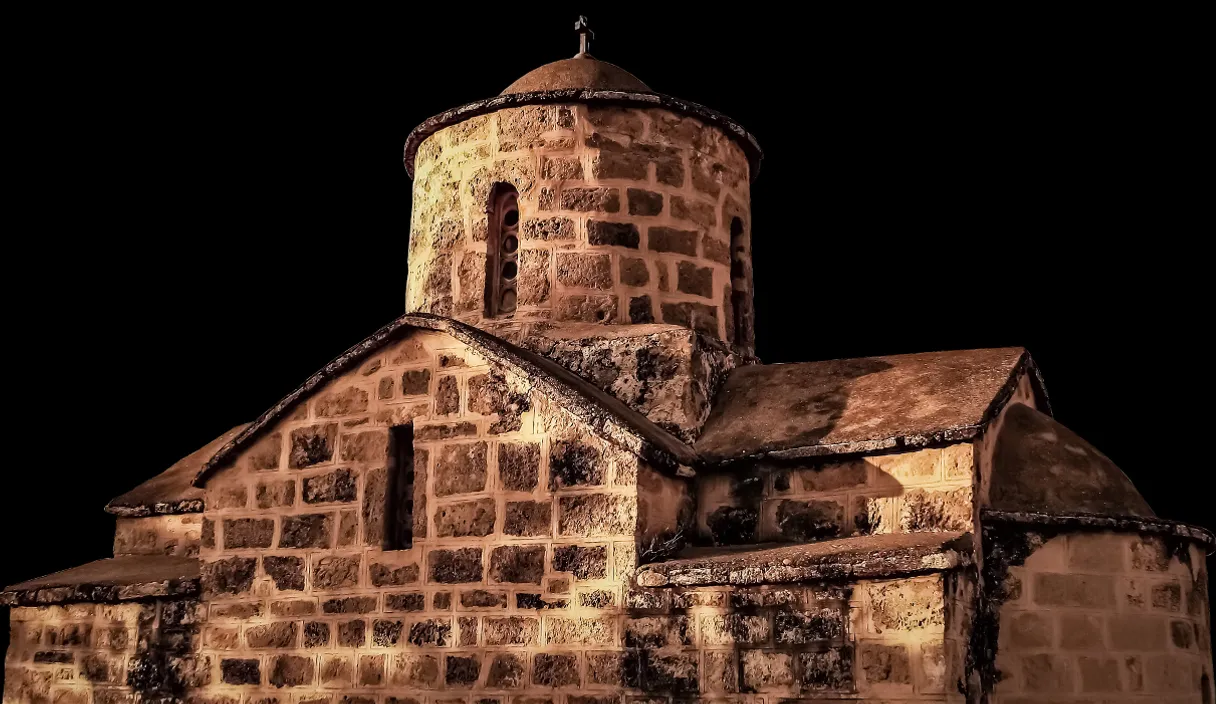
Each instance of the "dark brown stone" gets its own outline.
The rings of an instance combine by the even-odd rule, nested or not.
[[[375,596],[358,596],[356,597],[345,597],[329,599],[322,603],[322,611],[327,614],[365,614],[376,610],[377,600]]]
[[[435,414],[439,416],[457,414],[460,409],[460,397],[457,379],[454,375],[445,375],[439,377],[434,401],[435,405]]]
[[[611,212],[615,213],[620,210],[620,197],[619,190],[615,188],[566,188],[561,191],[560,198],[560,205],[563,210]]]
[[[649,284],[649,268],[647,263],[644,259],[636,258],[622,257],[620,261],[620,279],[621,283],[628,286],[641,287]]]
[[[557,266],[556,273],[558,282],[566,286],[604,290],[610,290],[613,284],[611,266],[611,257],[607,254],[583,253],[570,253],[558,252],[557,257]]]
[[[430,369],[412,369],[403,372],[401,384],[402,394],[406,396],[417,396],[429,394],[430,379]]]
[[[476,655],[447,655],[446,660],[446,669],[445,682],[450,687],[470,687],[476,683],[480,674],[480,658]]]
[[[535,502],[529,501],[521,502],[507,502],[503,533],[510,535],[529,537],[549,536],[551,532],[551,501],[545,501]]]
[[[295,480],[289,480],[261,482],[256,486],[255,497],[257,507],[261,509],[287,507],[294,504],[295,496]]]
[[[451,608],[451,592],[445,592],[436,592],[433,597],[433,609],[440,610],[446,610]]]
[[[288,556],[263,556],[263,568],[267,575],[274,581],[276,589],[283,591],[292,590],[301,592],[304,588],[304,576],[305,564],[303,558]]]
[[[368,408],[369,398],[367,391],[354,387],[348,387],[344,389],[325,392],[318,397],[314,403],[314,411],[316,416],[320,418],[342,416],[365,412]]]
[[[482,581],[482,549],[477,547],[433,550],[428,554],[429,578],[431,582],[450,584],[476,582]]]
[[[434,495],[440,497],[457,494],[484,491],[486,483],[487,463],[487,448],[485,442],[476,442],[442,446],[436,458],[434,472]]]
[[[602,246],[616,246],[637,249],[640,241],[640,234],[636,225],[631,223],[620,223],[592,220],[587,223],[588,244]]]
[[[559,296],[554,311],[555,319],[561,321],[577,321],[593,323],[599,323],[615,320],[617,316],[617,296],[607,294],[574,294]]]
[[[253,658],[249,659],[221,659],[221,678],[223,683],[234,685],[257,685],[261,684],[260,663],[258,659]]]
[[[378,686],[383,684],[384,678],[385,656],[381,655],[365,655],[360,657],[358,668],[358,684],[361,686]],[[369,698],[368,704],[374,704],[376,700]]]
[[[358,580],[360,557],[343,557],[331,556],[322,558],[314,564],[312,580],[312,586],[314,590],[333,590],[357,586]]]
[[[577,580],[603,579],[607,573],[607,551],[606,546],[592,546],[567,545],[554,547],[553,562],[553,570],[559,572],[571,572]]]
[[[379,380],[377,388],[377,398],[381,400],[387,400],[393,397],[395,389],[395,380],[391,377],[384,377]]]
[[[401,566],[395,566],[376,563],[372,563],[369,567],[369,575],[372,585],[377,587],[388,586],[397,586],[417,583],[419,576],[419,568],[417,564],[412,564]]]
[[[224,519],[223,524],[224,548],[229,549],[254,548],[269,548],[273,542],[274,524],[273,519],[247,519]]]
[[[686,302],[679,303],[661,303],[663,322],[687,327],[715,338],[718,334],[717,307],[700,303]]]
[[[493,532],[496,518],[496,502],[492,497],[476,500],[438,506],[435,511],[435,537],[459,537],[486,536]]]
[[[699,688],[698,666],[696,653],[683,653],[663,654],[655,653],[646,653],[641,662],[641,687],[647,691],[668,692],[675,694],[696,694]]]
[[[329,623],[312,621],[305,624],[304,629],[304,648],[310,648],[325,647],[328,645],[330,636],[330,627]]]
[[[428,619],[412,624],[408,636],[408,642],[415,646],[422,647],[426,646],[449,647],[452,628],[450,619]]]
[[[516,583],[539,584],[544,573],[544,562],[545,548],[541,546],[502,546],[493,549],[490,560],[489,577],[490,581],[501,583]]]
[[[311,684],[314,674],[314,663],[312,657],[291,655],[275,656],[268,682],[275,687],[294,686],[302,686]]]
[[[357,498],[357,489],[355,476],[350,469],[338,469],[322,475],[305,478],[303,482],[303,502],[308,503],[351,502]],[[345,451],[345,442],[343,447]]]
[[[215,524],[213,520],[204,518],[202,522],[201,531],[201,543],[204,548],[215,548]]]
[[[460,422],[437,425],[427,425],[415,429],[415,442],[424,442],[474,436],[477,434],[477,426],[469,422]],[[420,451],[415,449],[416,454]]]
[[[651,251],[662,252],[670,252],[693,256],[697,256],[697,243],[699,239],[699,233],[695,230],[682,230],[661,226],[651,226],[648,230],[648,247]]]
[[[404,626],[403,622],[398,620],[392,620],[378,619],[373,622],[372,641],[374,646],[385,647],[396,645],[400,640]]]
[[[629,314],[630,322],[634,324],[647,324],[655,322],[651,300],[649,295],[644,295],[630,298],[629,305]]]
[[[420,592],[412,592],[414,593],[390,594],[385,594],[385,611],[421,611],[425,610],[425,594]]]
[[[362,620],[355,620],[338,623],[338,645],[341,647],[364,647],[366,640],[366,622]]]
[[[250,648],[290,648],[295,647],[297,631],[295,621],[285,621],[268,624],[251,626],[246,629],[245,636],[246,642]]]
[[[202,582],[204,594],[238,594],[246,592],[251,585],[256,572],[257,558],[234,557],[204,564]]]
[[[525,664],[525,658],[524,654],[503,653],[495,655],[488,672],[486,686],[492,689],[518,689],[526,685]]]
[[[311,426],[296,429],[291,432],[291,448],[289,456],[289,468],[298,469],[332,461],[338,427],[336,423],[327,424]]]
[[[515,443],[505,442],[500,445],[498,455],[499,477],[503,488],[509,491],[532,491],[537,486],[539,470],[540,445],[536,443]]]
[[[331,546],[332,530],[332,514],[304,514],[293,516],[283,516],[282,521],[282,526],[279,542],[279,548],[323,548]]]
[[[479,590],[465,591],[460,593],[460,603],[463,608],[506,608],[507,601],[505,592],[495,591]]]
[[[692,262],[680,261],[677,266],[677,291],[707,298],[713,298],[713,269],[708,267],[699,267]]]
[[[532,680],[534,685],[544,687],[557,687],[576,686],[580,684],[579,680],[577,659],[576,655],[566,654],[537,653],[533,659],[533,669]]]
[[[663,200],[663,194],[642,189],[630,188],[626,190],[630,215],[649,216],[658,215],[662,212]]]
[[[346,462],[383,463],[387,456],[388,441],[389,437],[387,429],[381,428],[362,432],[343,434],[341,438],[341,459]]]
[[[604,481],[603,472],[603,463],[600,451],[595,447],[576,441],[557,441],[552,444],[550,452],[550,473],[549,490],[555,491],[563,487],[594,485],[602,485]]]
[[[779,610],[775,614],[775,639],[778,644],[790,644],[801,645],[827,641],[834,641],[842,639],[844,635],[844,613],[840,608],[823,607],[812,610],[802,611]]]
[[[844,517],[844,509],[841,504],[830,501],[803,501],[783,500],[778,505],[776,513],[777,527],[784,539],[797,542],[808,542],[837,536],[841,534]]]
[[[731,265],[730,249],[730,245],[717,239],[708,232],[702,236],[702,249],[705,258],[726,265]]]
[[[730,545],[747,544],[756,542],[759,522],[759,514],[755,509],[742,507],[722,506],[711,512],[707,518],[707,524],[716,545]]]
[[[671,212],[674,217],[690,221],[704,228],[708,229],[717,225],[717,218],[715,206],[710,203],[692,200],[676,195],[671,197]]]
[[[606,590],[594,590],[587,592],[583,592],[579,594],[579,601],[581,607],[600,609],[613,607],[616,601],[614,592]]]
[[[388,477],[386,468],[381,467],[365,472],[364,477],[364,495],[362,507],[363,526],[364,534],[363,538],[364,544],[374,546],[383,546],[385,539],[385,529],[384,524],[387,501],[387,488]]]

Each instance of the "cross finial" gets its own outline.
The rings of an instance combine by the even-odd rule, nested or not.
[[[595,34],[590,28],[589,22],[586,16],[580,15],[577,20],[574,27],[580,38],[580,51],[577,56],[583,57],[589,55],[590,40],[595,38]]]

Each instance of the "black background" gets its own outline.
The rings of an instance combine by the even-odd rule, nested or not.
[[[403,311],[411,185],[400,159],[408,130],[435,112],[493,94],[533,67],[575,53],[574,11],[487,12],[454,5],[412,15],[199,12],[39,16],[5,23],[14,46],[6,102],[6,442],[0,583],[12,583],[109,555],[113,523],[101,506],[233,426],[253,418],[324,363]],[[758,353],[766,363],[1014,344],[1028,347],[1043,370],[1058,418],[1113,457],[1162,516],[1216,528],[1203,483],[1210,472],[1208,343],[1211,215],[1210,73],[1201,71],[1197,43],[1182,34],[1194,18],[1096,15],[887,15],[735,14],[706,7],[676,13],[649,7],[592,11],[595,56],[622,65],[657,90],[705,104],[738,119],[757,136],[767,155],[752,194]]]

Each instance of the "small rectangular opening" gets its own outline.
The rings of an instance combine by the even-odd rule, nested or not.
[[[402,550],[412,547],[414,496],[414,462],[412,425],[390,427],[387,483],[384,534],[384,550]]]

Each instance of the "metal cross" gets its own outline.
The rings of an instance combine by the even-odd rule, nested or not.
[[[595,33],[590,29],[589,22],[586,16],[580,15],[577,20],[574,27],[580,38],[580,55],[586,55],[589,49],[590,43],[590,39],[594,39]]]

